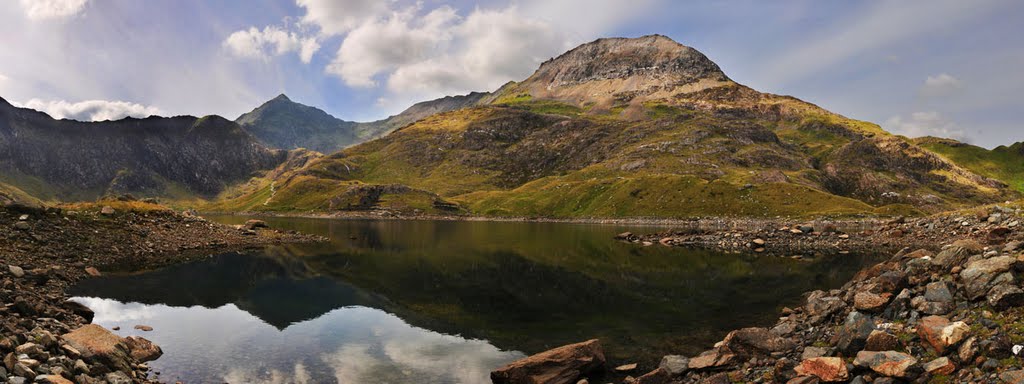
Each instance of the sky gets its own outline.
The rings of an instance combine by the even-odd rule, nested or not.
[[[701,51],[718,64],[733,80],[764,92],[792,95],[852,118],[874,122],[892,132],[913,137],[931,135],[955,138],[989,148],[1024,140],[1024,34],[1024,2],[1014,0],[784,1],[734,0],[704,1],[662,0],[499,0],[488,1],[394,0],[246,0],[212,1],[184,0],[13,0],[0,3],[0,96],[14,104],[44,111],[55,117],[82,120],[108,120],[126,116],[218,114],[233,119],[281,93],[346,120],[371,121],[399,112],[415,102],[472,91],[492,91],[507,82],[525,79],[544,61],[578,45],[602,37],[662,34]]]

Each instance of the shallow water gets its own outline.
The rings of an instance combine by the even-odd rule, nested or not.
[[[731,329],[772,323],[782,305],[795,305],[804,291],[837,287],[875,257],[848,255],[801,260],[618,243],[610,238],[621,231],[648,232],[659,230],[634,226],[539,223],[338,220],[269,218],[270,226],[330,236],[330,244],[276,246],[252,253],[215,255],[208,259],[149,272],[85,280],[71,292],[97,312],[96,324],[120,328],[119,335],[142,335],[162,346],[166,355],[151,364],[167,381],[206,382],[298,382],[489,383],[487,372],[517,358],[568,343],[600,338],[613,364],[637,361],[651,368],[663,354],[695,354],[708,347]],[[210,217],[220,222],[239,223],[244,217]],[[132,329],[138,323],[155,327],[151,333]]]

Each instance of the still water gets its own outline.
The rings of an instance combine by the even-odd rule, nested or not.
[[[77,300],[97,311],[95,322],[109,328],[120,327],[120,336],[141,335],[161,345],[166,355],[151,364],[165,381],[205,382],[346,383],[487,383],[489,371],[515,359],[561,345],[594,338],[601,339],[612,364],[635,362],[651,368],[664,353],[693,355],[710,346],[732,328],[771,324],[782,306],[798,304],[802,292],[839,286],[876,257],[845,255],[804,260],[619,243],[611,238],[621,231],[650,232],[659,228],[550,223],[334,220],[287,218],[268,218],[270,226],[329,236],[330,243],[277,246],[251,252],[214,255],[204,260],[141,273],[108,275],[84,281],[72,290]],[[243,217],[209,217],[224,223],[243,223]],[[134,330],[134,325],[153,326],[151,333]]]

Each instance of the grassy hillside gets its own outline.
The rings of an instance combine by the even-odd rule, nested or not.
[[[1018,192],[1024,192],[1024,143],[1017,143],[1010,146],[1001,146],[991,150],[949,139],[928,137],[915,140],[918,144],[976,173],[1002,181]]]
[[[256,210],[309,210],[392,209],[430,211],[426,206],[446,207],[457,202],[461,211],[481,215],[573,217],[619,217],[902,215],[962,208],[1018,197],[994,177],[999,175],[967,169],[907,139],[887,133],[877,125],[843,117],[796,98],[762,93],[734,82],[703,54],[660,35],[635,39],[598,39],[546,62],[530,77],[481,97],[474,106],[431,115],[380,138],[258,178],[225,194],[213,207],[243,207]],[[368,204],[340,203],[355,199]]]

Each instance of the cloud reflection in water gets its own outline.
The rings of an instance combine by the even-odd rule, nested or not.
[[[354,306],[336,309],[318,318],[294,324],[281,331],[231,304],[216,308],[192,307],[188,308],[120,302],[102,298],[75,298],[96,312],[95,322],[109,328],[119,326],[121,336],[141,335],[154,341],[164,349],[165,356],[151,364],[158,371],[164,372],[164,381],[251,383],[363,383],[367,382],[406,383],[471,384],[489,382],[488,373],[495,368],[523,356],[520,352],[502,351],[485,341],[466,339],[411,326],[399,318],[378,309]],[[153,326],[154,332],[141,332],[133,328],[137,323]]]

